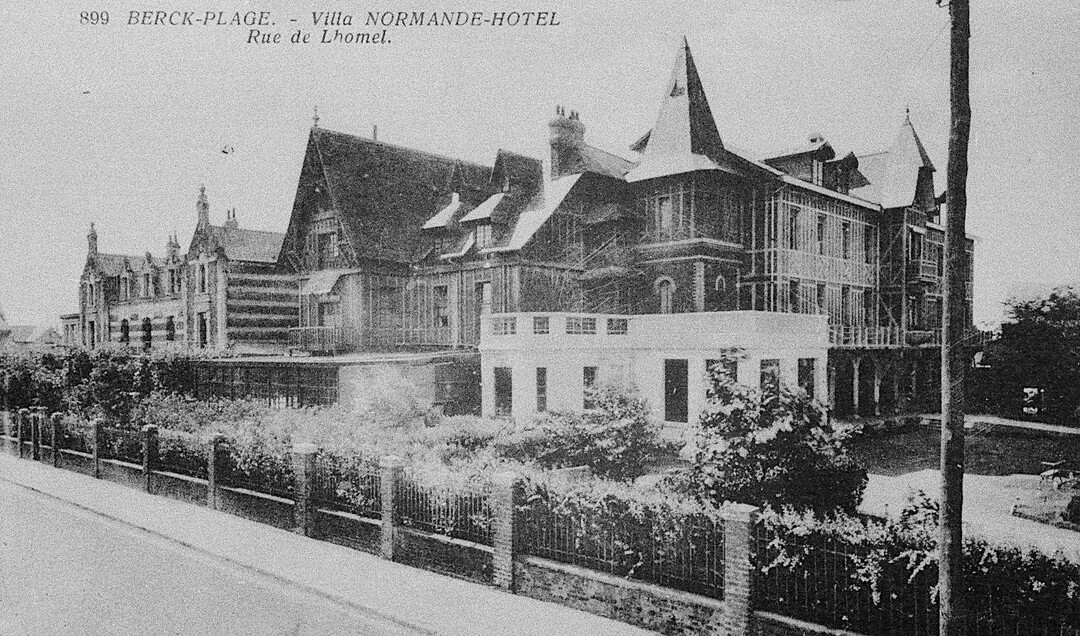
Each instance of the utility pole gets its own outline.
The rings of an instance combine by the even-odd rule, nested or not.
[[[969,71],[969,51],[970,29],[969,0],[948,0],[950,23],[950,130],[947,169],[944,304],[943,310],[942,377],[941,477],[942,481],[940,516],[939,602],[940,636],[963,636],[965,624],[962,515],[965,454],[964,445],[965,392],[964,379],[967,363],[964,344],[967,317],[966,306],[966,184],[968,169],[967,157],[970,128]]]

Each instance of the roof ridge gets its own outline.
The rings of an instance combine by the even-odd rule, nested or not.
[[[365,143],[418,153],[433,158],[440,159],[452,162],[467,164],[473,167],[487,169],[491,170],[492,166],[464,159],[394,143],[387,142],[373,139],[354,134],[318,127],[312,129],[324,133],[351,138]]]

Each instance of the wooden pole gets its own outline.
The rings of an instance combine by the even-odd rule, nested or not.
[[[964,633],[965,614],[963,592],[963,538],[962,525],[964,458],[964,413],[965,409],[964,378],[966,366],[963,343],[967,319],[965,289],[966,273],[966,184],[968,169],[967,157],[970,126],[969,75],[969,43],[970,35],[969,0],[949,0],[949,13],[951,25],[950,52],[950,88],[951,116],[947,172],[947,217],[946,221],[942,364],[942,394],[941,465],[942,483],[940,520],[939,611],[941,636],[960,636]]]

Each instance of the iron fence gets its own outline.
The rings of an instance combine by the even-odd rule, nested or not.
[[[755,576],[751,598],[755,608],[810,622],[873,636],[938,636],[938,609],[936,599],[937,568],[934,562],[915,572],[905,555],[870,555],[867,547],[839,537],[776,531],[759,524],[754,533]],[[1071,601],[1065,604],[1020,593],[1014,581],[991,582],[971,581],[969,576],[968,586],[963,595],[967,604],[965,632],[971,636],[1080,636],[1080,596],[1074,594]],[[868,574],[876,580],[872,585],[867,579]]]
[[[469,483],[465,488],[421,485],[413,476],[407,474],[402,478],[397,499],[398,521],[401,525],[489,546],[493,545],[493,517],[490,504],[490,487],[480,482]]]
[[[552,510],[550,506],[538,502],[526,507],[523,513],[523,528],[519,538],[520,547],[525,553],[603,572],[721,599],[724,594],[725,542],[723,521],[703,515],[685,516],[672,523],[660,523],[652,512],[639,519],[615,519],[601,512],[579,509],[572,512]]]
[[[381,481],[378,463],[353,456],[344,456],[324,451],[316,455],[314,481],[314,498],[317,506],[348,512],[363,517],[378,519],[382,514]]]
[[[140,429],[112,426],[99,426],[99,457],[103,459],[109,459],[122,461],[134,464],[142,464],[143,456],[144,435]]]
[[[168,429],[159,429],[157,463],[155,469],[183,475],[204,480],[208,478],[208,456],[207,445],[200,441],[198,436],[187,432]]]
[[[237,448],[226,443],[221,455],[220,478],[222,485],[240,488],[289,499],[295,499],[295,482],[289,447],[256,450]]]

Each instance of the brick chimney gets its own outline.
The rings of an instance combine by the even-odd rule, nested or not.
[[[585,127],[576,111],[571,111],[568,117],[564,108],[556,105],[556,115],[549,123],[551,154],[551,174],[552,178],[574,173],[578,168],[579,157],[578,150],[584,143]]]

